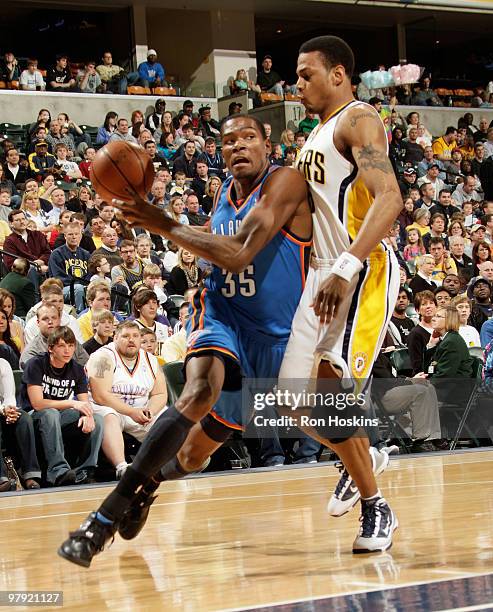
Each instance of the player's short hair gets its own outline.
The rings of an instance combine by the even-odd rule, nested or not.
[[[104,309],[99,309],[93,313],[91,321],[92,328],[94,332],[95,332],[99,323],[106,321],[113,321],[114,317],[110,310]]]
[[[97,280],[90,283],[87,288],[86,295],[86,299],[88,303],[92,303],[96,297],[99,292],[104,292],[109,295],[111,295],[110,289],[107,283],[104,281]]]
[[[257,130],[261,135],[263,140],[267,139],[265,128],[263,122],[256,117],[255,116],[242,113],[237,114],[225,117],[221,122],[220,128],[221,136],[222,136],[224,127],[226,123],[246,118],[250,120],[254,123]]]
[[[143,270],[143,279],[145,279],[151,277],[157,277],[157,276],[161,278],[161,271],[158,265],[153,263],[146,265]]]
[[[355,63],[354,55],[348,44],[341,38],[334,36],[327,35],[313,38],[302,44],[299,50],[299,54],[304,53],[318,52],[322,57],[327,68],[331,68],[337,65],[343,65],[347,76],[351,78],[353,74]]]
[[[61,340],[65,341],[68,344],[76,345],[76,339],[73,331],[67,326],[60,326],[51,332],[48,337],[47,342],[48,348],[52,348]]]

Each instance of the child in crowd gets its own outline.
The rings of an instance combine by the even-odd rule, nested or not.
[[[162,348],[158,345],[157,338],[155,332],[149,329],[141,329],[141,348],[147,352],[157,357],[159,365],[164,365],[165,361],[160,355],[160,348]]]
[[[184,195],[186,188],[187,188],[186,183],[186,174],[178,170],[175,175],[175,180],[171,183],[170,194],[171,196],[176,195]]]
[[[404,247],[403,256],[405,261],[414,263],[416,258],[417,257],[426,253],[421,236],[420,231],[414,228],[412,228],[407,231],[406,246]]]
[[[115,327],[115,322],[113,314],[108,310],[102,309],[93,313],[91,322],[94,335],[82,345],[89,355],[109,343],[112,339]]]

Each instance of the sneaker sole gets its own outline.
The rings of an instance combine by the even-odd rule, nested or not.
[[[90,562],[82,560],[83,559],[74,558],[66,554],[61,547],[57,550],[57,554],[61,557],[70,562],[79,566],[87,568],[90,567]]]
[[[381,455],[385,457],[380,466],[374,474],[376,476],[377,476],[384,472],[388,466],[390,462],[390,456],[386,453],[380,451]],[[344,512],[341,514],[333,514],[329,512],[329,515],[337,518],[344,516],[350,512],[358,502],[361,496],[359,494],[355,499],[353,504]]]
[[[392,547],[393,543],[392,539],[389,544],[386,547],[378,549],[352,549],[352,553],[355,554],[363,554],[380,553],[384,552],[388,550]],[[396,520],[395,525],[392,531],[392,537],[397,529],[398,529],[399,525],[398,519],[396,517],[395,522]]]

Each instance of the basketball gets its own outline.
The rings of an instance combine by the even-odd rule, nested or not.
[[[136,144],[123,141],[115,141],[107,144],[98,151],[91,166],[90,173],[91,181],[96,192],[106,201],[111,203],[112,199],[127,201],[132,199],[127,190],[129,187],[143,197],[149,192],[152,186],[155,172],[151,159],[144,149]]]

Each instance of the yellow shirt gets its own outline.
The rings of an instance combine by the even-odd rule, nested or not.
[[[439,265],[434,268],[432,272],[431,279],[441,283],[447,274],[453,274],[457,275],[457,269],[455,261],[451,258],[448,258],[444,263]]]
[[[475,154],[474,147],[461,147],[460,150],[463,156],[463,159],[471,160],[473,159]]]
[[[432,147],[434,156],[439,156],[443,157],[447,159],[451,159],[451,154],[453,149],[457,147],[456,141],[454,141],[449,144],[446,143],[442,136],[433,142]]]
[[[2,220],[0,220],[0,246],[4,246],[3,245],[5,238],[11,234],[11,230],[7,222]]]
[[[82,314],[77,320],[77,322],[81,331],[81,334],[84,341],[85,342],[91,338],[94,334],[92,326],[92,312],[90,308],[86,313]]]
[[[410,229],[417,229],[420,233],[421,237],[422,237],[430,231],[430,230],[429,226],[422,226],[418,224],[416,222],[412,224],[406,227],[406,229],[407,233]]]
[[[99,249],[102,245],[102,239],[101,237],[97,237],[93,235],[92,234],[92,239],[96,247],[96,249]]]

